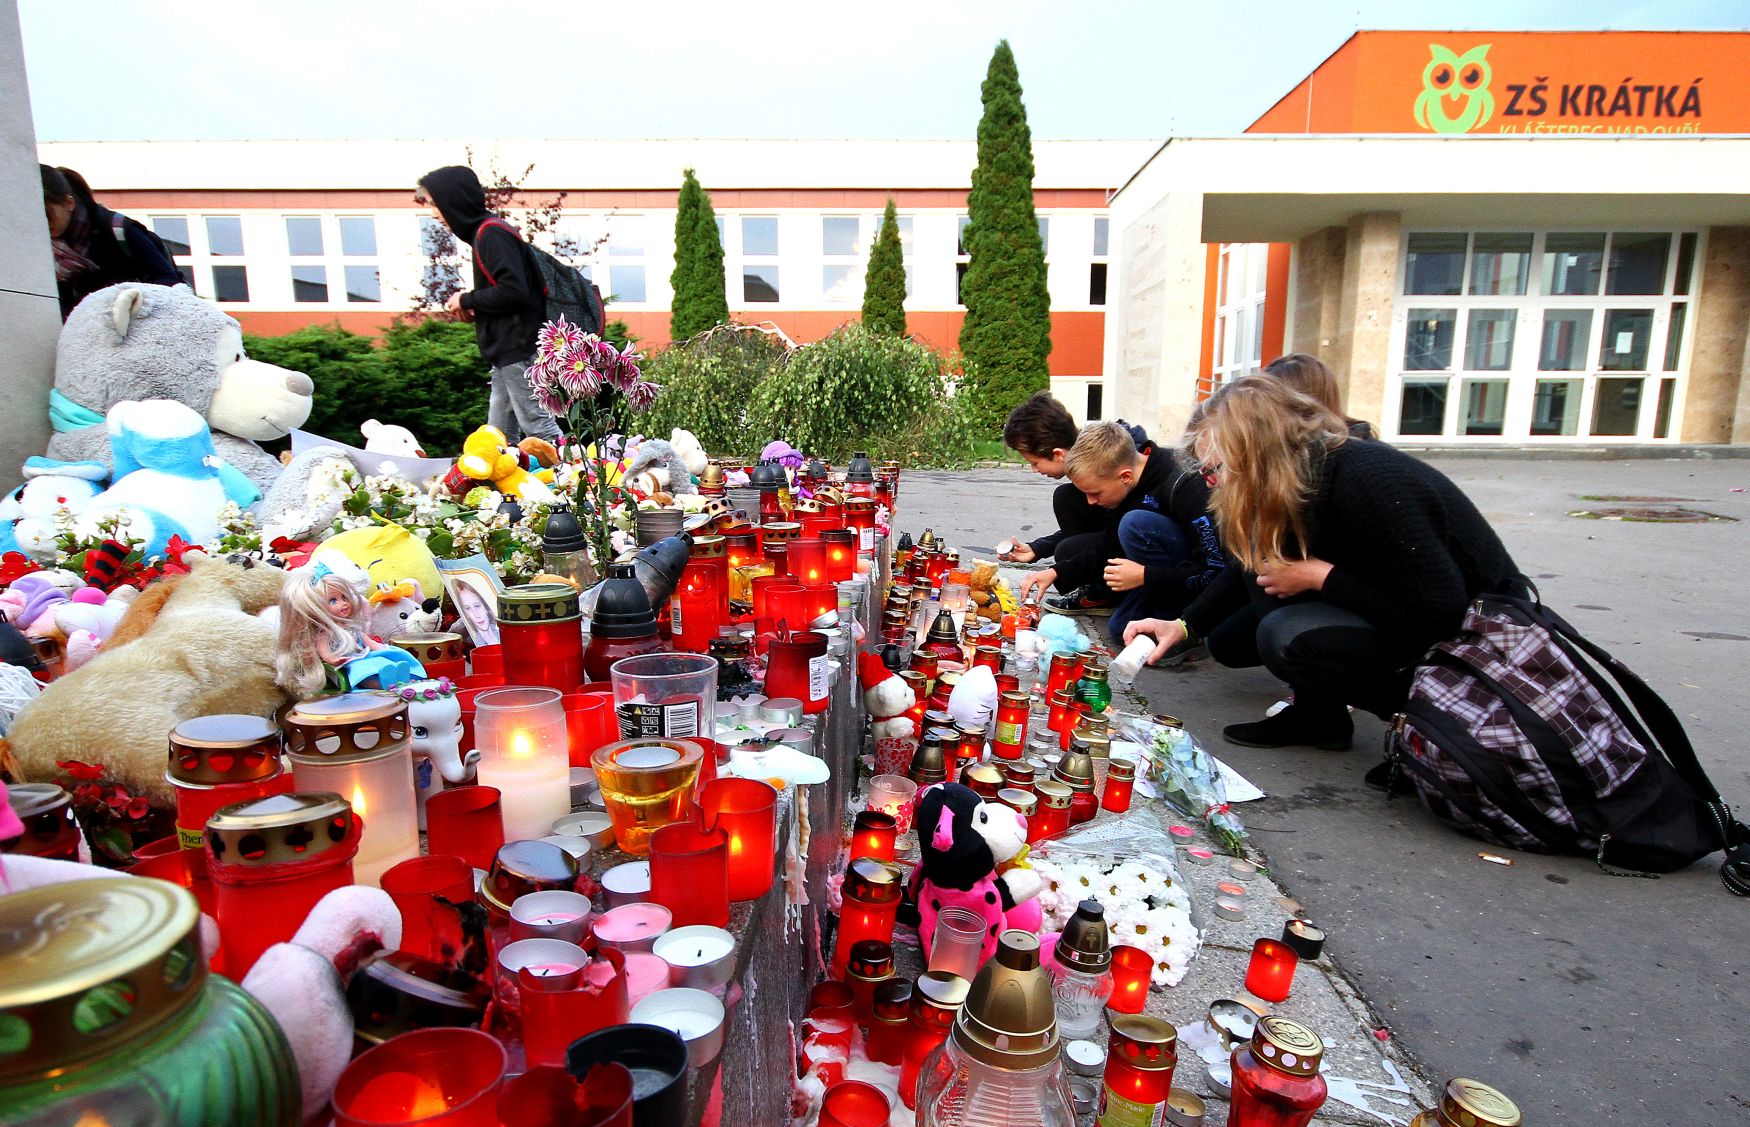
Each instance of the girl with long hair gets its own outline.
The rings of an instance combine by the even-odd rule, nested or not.
[[[1342,418],[1350,437],[1368,440],[1377,439],[1377,434],[1371,423],[1348,416],[1344,411],[1340,389],[1335,375],[1318,357],[1301,353],[1290,353],[1276,358],[1263,368],[1263,373],[1282,381],[1291,387],[1311,397]]]
[[[1261,747],[1307,745],[1340,751],[1353,741],[1349,704],[1387,717],[1403,705],[1413,667],[1428,647],[1457,633],[1469,603],[1482,592],[1519,593],[1523,582],[1506,548],[1471,501],[1439,470],[1387,444],[1353,439],[1344,418],[1316,399],[1271,376],[1253,376],[1227,384],[1202,406],[1186,432],[1187,464],[1198,465],[1211,489],[1210,507],[1234,564],[1176,619],[1132,622],[1124,641],[1146,634],[1156,640],[1156,659],[1193,638],[1206,638],[1212,657],[1231,667],[1263,665],[1293,688],[1292,704],[1262,721],[1231,725],[1223,733],[1234,744]]]

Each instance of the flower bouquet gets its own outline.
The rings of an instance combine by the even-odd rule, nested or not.
[[[1146,853],[1121,859],[1053,844],[1029,860],[1044,884],[1039,899],[1045,917],[1043,931],[1062,931],[1081,900],[1092,899],[1102,904],[1112,942],[1142,949],[1154,959],[1151,981],[1158,986],[1175,986],[1184,978],[1200,944],[1200,935],[1191,917],[1189,896],[1175,878],[1172,865]]]
[[[1232,812],[1217,764],[1184,728],[1140,718],[1123,719],[1119,726],[1124,735],[1146,749],[1145,779],[1161,797],[1187,816],[1202,819],[1221,846],[1235,856],[1245,856],[1246,830],[1237,815]]]

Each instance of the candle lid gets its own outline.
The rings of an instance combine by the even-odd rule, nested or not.
[[[172,730],[169,737],[169,764],[165,777],[172,782],[205,786],[258,781],[272,778],[280,772],[281,735],[279,729],[268,719],[248,714],[214,714],[185,720]]]
[[[977,1061],[1005,1070],[1021,1070],[1045,1066],[1057,1058],[1060,1050],[1051,977],[1041,965],[1039,937],[1015,928],[1000,934],[996,953],[979,970],[955,1021],[951,1035],[962,1050]]]
[[[1068,809],[1072,802],[1073,792],[1070,786],[1056,779],[1045,779],[1037,782],[1035,789],[1039,803],[1046,809]]]
[[[354,1035],[373,1046],[407,1031],[428,1027],[474,1027],[480,1025],[490,996],[485,981],[443,964],[401,951],[384,951],[365,964],[347,985],[347,1000],[354,1019]]]
[[[699,487],[702,491],[710,490],[719,491],[725,489],[725,477],[722,465],[713,459],[707,465],[700,476]]]
[[[580,618],[579,592],[567,583],[530,583],[510,586],[498,594],[497,602],[497,620],[502,624],[522,624],[572,621]]]
[[[896,1025],[906,1022],[913,994],[913,985],[911,981],[893,976],[876,984],[873,994],[872,1013],[874,1022],[890,1025]]]
[[[47,885],[0,897],[0,944],[8,953],[0,962],[0,1006],[11,1051],[0,1055],[0,1084],[24,1083],[59,1072],[89,1057],[124,1051],[121,1043],[202,996],[207,967],[199,942],[200,908],[190,892],[164,881],[119,876]]]
[[[1006,778],[1010,783],[1033,782],[1037,771],[1032,764],[1021,761],[1012,761],[1006,763],[1001,767]]]
[[[848,955],[846,977],[852,980],[881,981],[894,976],[894,951],[890,942],[876,939],[866,939],[854,942]]]
[[[1446,1084],[1437,1111],[1441,1127],[1518,1127],[1522,1121],[1521,1111],[1513,1101],[1495,1088],[1469,1078],[1454,1078]]]
[[[1311,1076],[1317,1074],[1324,1049],[1322,1041],[1316,1033],[1304,1024],[1285,1017],[1271,1015],[1259,1018],[1251,1040],[1252,1053],[1266,1065],[1290,1076]]]
[[[1102,713],[1091,711],[1081,711],[1078,716],[1076,726],[1078,735],[1084,732],[1109,735],[1110,727],[1110,722],[1108,717]]]
[[[389,644],[407,651],[422,663],[462,659],[465,655],[464,639],[460,633],[439,631],[401,634],[387,639]]]
[[[927,971],[917,978],[913,987],[911,1001],[911,1012],[915,1014],[924,1011],[933,1010],[951,1015],[964,1004],[970,991],[971,983],[963,977],[944,971]]]
[[[1091,661],[1084,668],[1081,679],[1101,682],[1106,681],[1108,676],[1108,668],[1104,663],[1097,661]]]
[[[727,557],[727,542],[725,537],[720,535],[693,536],[690,559],[718,559]]]
[[[1063,755],[1059,761],[1054,773],[1056,779],[1067,785],[1073,790],[1086,790],[1091,788],[1093,783],[1093,769],[1092,758],[1085,744],[1077,737],[1069,752]]]
[[[996,792],[998,800],[1025,818],[1030,818],[1037,809],[1037,798],[1032,792],[1015,787],[1003,787]]]
[[[846,897],[883,904],[897,901],[902,894],[903,874],[896,865],[865,857],[852,860],[846,872],[842,890]]]
[[[1055,957],[1058,963],[1066,968],[1090,974],[1099,974],[1108,970],[1112,960],[1110,942],[1102,905],[1097,900],[1087,899],[1079,902],[1074,913],[1065,926],[1056,944]]]
[[[1133,781],[1135,777],[1135,764],[1131,761],[1123,759],[1111,759],[1108,764],[1107,777],[1109,781]]]
[[[406,702],[389,692],[357,692],[321,696],[294,705],[281,717],[287,754],[328,762],[345,762],[379,758],[391,754],[405,754],[409,733]]]
[[[1115,1014],[1110,1015],[1111,1037],[1111,1051],[1123,1057],[1130,1066],[1143,1071],[1168,1071],[1174,1068],[1177,1057],[1177,1030],[1169,1021],[1143,1014]]]
[[[66,790],[57,784],[47,783],[16,783],[9,786],[7,792],[7,800],[14,814],[22,820],[26,820],[53,812],[70,804],[71,796]]]
[[[208,819],[203,837],[212,863],[236,866],[265,866],[298,862],[338,851],[356,852],[360,836],[356,817],[348,800],[330,792],[292,792],[223,806]]]
[[[499,849],[479,891],[479,898],[489,908],[495,908],[507,914],[517,898],[532,892],[551,890],[572,890],[578,876],[578,863],[567,851],[541,841],[524,840],[507,843]]]
[[[995,764],[984,762],[973,762],[962,771],[960,781],[963,785],[976,789],[975,784],[987,787],[993,791],[1002,789],[1005,781],[1003,773]]]
[[[1171,728],[1183,728],[1183,723],[1179,718],[1170,714],[1154,714],[1153,720],[1157,724]]]

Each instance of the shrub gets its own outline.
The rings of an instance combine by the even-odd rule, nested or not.
[[[646,433],[665,438],[674,427],[690,430],[707,450],[720,454],[739,454],[749,452],[748,407],[756,388],[783,365],[788,349],[782,338],[752,327],[723,326],[674,344],[649,359],[644,367],[646,378],[662,386],[655,405],[639,424]]]

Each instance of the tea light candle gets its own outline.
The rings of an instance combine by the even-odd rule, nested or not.
[[[1169,827],[1168,833],[1180,844],[1184,844],[1195,838],[1195,831],[1190,827],[1182,825],[1174,825]]]
[[[1230,880],[1225,880],[1217,883],[1216,888],[1220,896],[1238,901],[1243,901],[1247,894],[1245,886]]]
[[[1095,1041],[1087,1040],[1072,1040],[1064,1043],[1063,1053],[1068,1062],[1070,1070],[1079,1076],[1094,1077],[1101,1075],[1105,1067],[1107,1056],[1105,1049]]]
[[[725,1007],[718,998],[702,990],[686,988],[670,988],[655,991],[631,1008],[631,1021],[636,1024],[649,1024],[672,1030],[686,1043],[689,1067],[699,1068],[717,1059],[723,1044]]]
[[[651,952],[656,939],[667,931],[672,921],[671,913],[661,905],[646,903],[630,903],[612,908],[595,919],[593,929],[594,935],[600,943],[616,948],[623,953],[636,952]]]
[[[1245,989],[1267,1002],[1280,1003],[1288,999],[1298,960],[1294,950],[1284,943],[1267,938],[1260,938],[1255,942],[1245,978]]]
[[[513,940],[548,938],[580,943],[586,931],[591,909],[588,897],[570,891],[552,890],[525,894],[512,903],[510,914],[510,933]]]
[[[571,805],[574,807],[586,804],[591,796],[599,789],[592,769],[585,767],[572,767],[569,771],[569,789]]]
[[[1213,864],[1215,860],[1215,855],[1213,851],[1206,848],[1193,846],[1184,850],[1187,861],[1191,864],[1199,866],[1207,866]]]
[[[554,835],[539,839],[543,843],[552,845],[563,850],[579,862],[585,862],[592,852],[592,847],[589,841],[580,837]],[[580,868],[584,867],[581,863]]]
[[[553,824],[551,832],[555,835],[580,838],[588,842],[594,849],[601,850],[612,846],[615,842],[611,818],[604,812],[587,811],[560,818]]]
[[[590,956],[575,943],[554,938],[529,938],[507,944],[499,950],[497,960],[501,985],[507,980],[513,985],[517,980],[518,973],[525,970],[534,977],[564,979],[578,974],[589,964]]]
[[[650,862],[646,861],[625,862],[607,869],[602,875],[600,881],[607,906],[613,908],[645,902],[649,899],[651,888]]]
[[[791,697],[776,697],[766,699],[760,708],[760,719],[768,724],[786,728],[794,728],[801,724],[804,714],[804,704],[800,699]]]
[[[1243,900],[1223,896],[1216,899],[1214,907],[1215,914],[1223,920],[1236,921],[1243,919],[1245,908]]]
[[[707,925],[693,925],[673,929],[656,940],[651,951],[666,963],[666,985],[713,991],[725,986],[733,973],[735,945],[733,934],[721,928]]]
[[[1144,1009],[1154,967],[1154,959],[1148,952],[1132,946],[1118,945],[1111,948],[1111,972],[1113,980],[1113,992],[1107,1003],[1109,1009],[1121,1013],[1140,1013]]]
[[[1229,875],[1240,882],[1249,882],[1254,879],[1258,871],[1257,864],[1248,860],[1235,858],[1229,862],[1228,869]]]
[[[1320,929],[1301,919],[1290,919],[1285,924],[1280,942],[1291,948],[1300,959],[1313,960],[1320,957],[1326,934]]]

